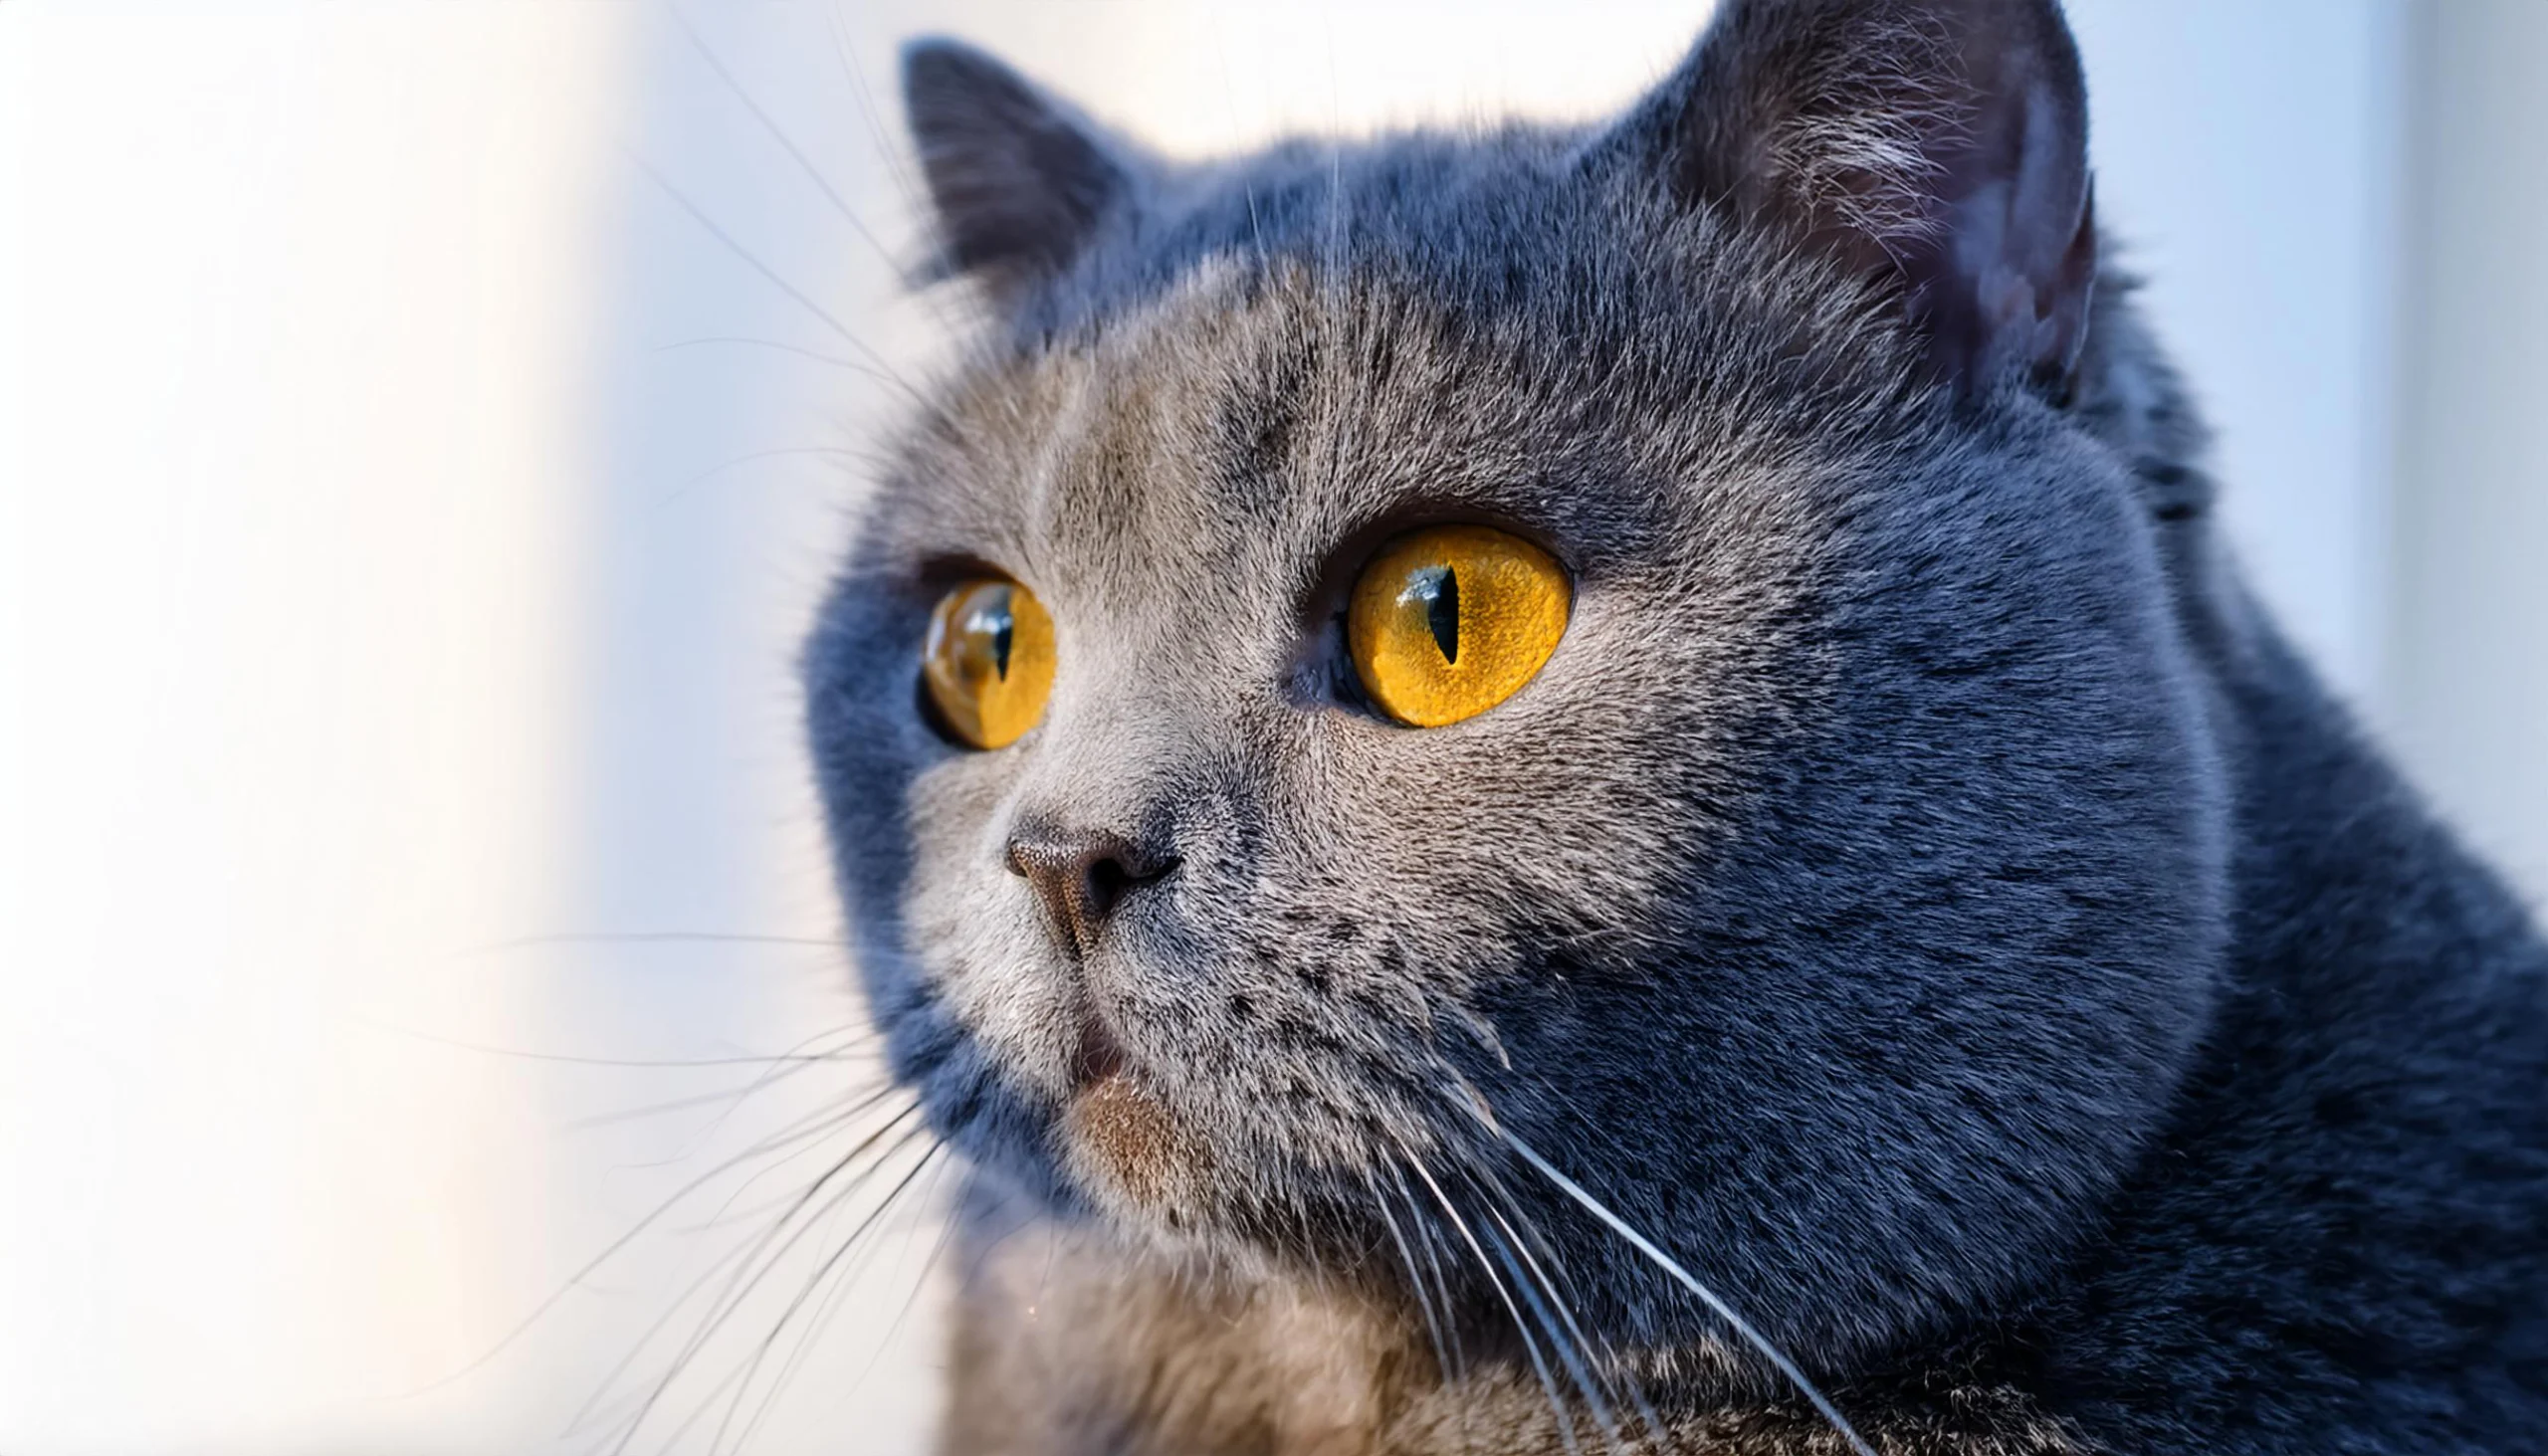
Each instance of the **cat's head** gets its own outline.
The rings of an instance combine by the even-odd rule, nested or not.
[[[812,739],[860,965],[894,1060],[938,1131],[995,1177],[1073,1217],[1208,1261],[1302,1261],[1405,1295],[1408,1263],[1455,1304],[1504,1318],[1493,1280],[1547,1270],[1593,1339],[1616,1348],[1710,1347],[1722,1326],[1511,1149],[1517,1137],[1815,1366],[1830,1366],[2017,1288],[2062,1256],[2150,1131],[2200,1029],[2222,942],[2223,795],[2163,567],[2165,523],[2080,401],[2096,268],[2079,64],[2050,0],[1728,4],[1684,66],[1621,116],[1592,127],[1289,144],[1210,166],[1156,160],[964,47],[923,43],[906,54],[908,102],[949,271],[973,280],[992,324],[902,442],[807,652]]]

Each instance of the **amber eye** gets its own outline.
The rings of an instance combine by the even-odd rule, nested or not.
[[[1568,625],[1572,591],[1567,576],[1550,554],[1510,533],[1478,525],[1446,525],[1415,530],[1388,543],[1366,567],[1352,594],[1347,643],[1365,689],[1388,716],[1413,727],[1438,727],[1473,717],[1504,701],[1533,678],[1550,657]]]
[[[974,748],[993,749],[1012,743],[1036,724],[1043,710],[1054,676],[1055,648],[1052,620],[1034,596],[1023,587],[1005,580],[979,579],[960,584],[947,593],[933,613],[924,650],[924,676],[933,704],[951,731]]]

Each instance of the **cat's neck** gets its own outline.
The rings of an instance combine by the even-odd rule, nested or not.
[[[2225,573],[2192,602],[2195,646],[2207,662],[2233,808],[2231,945],[2214,1024],[2171,1124],[2115,1206],[2110,1223],[2051,1296],[2027,1344],[2048,1353],[2037,1380],[2122,1447],[2168,1444],[2189,1409],[2225,1430],[2302,1419],[2325,1431],[2355,1429],[2382,1448],[2446,1449],[2448,1431],[2351,1425],[2401,1417],[2371,1397],[2384,1380],[2411,1380],[2481,1410],[2499,1398],[2507,1350],[2548,1357],[2548,1298],[2541,1258],[2543,1148],[2548,1137],[2548,948],[2513,894],[2463,850]]]

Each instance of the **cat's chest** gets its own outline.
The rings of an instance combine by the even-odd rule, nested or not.
[[[1560,1431],[1551,1396],[1525,1360],[1473,1361],[1460,1380],[1442,1381],[1428,1337],[1395,1314],[1338,1288],[1286,1283],[1233,1288],[1182,1277],[1037,1224],[1009,1230],[967,1260],[955,1337],[943,1456],[1556,1456],[1614,1450],[1642,1456],[1850,1456],[1840,1434],[1805,1411],[1664,1405],[1661,1437],[1630,1423],[1612,1442],[1579,1397],[1565,1400],[1577,1422],[1572,1441]],[[2093,1449],[2017,1391],[1974,1387],[1851,1412],[1884,1456],[2084,1456]]]
[[[1431,1370],[1410,1365],[1402,1331],[1366,1303],[1330,1292],[1288,1286],[1220,1287],[1134,1259],[1037,1220],[982,1236],[959,1293],[943,1449],[947,1456],[1373,1456],[1401,1449],[1382,1440],[1394,1414]]]

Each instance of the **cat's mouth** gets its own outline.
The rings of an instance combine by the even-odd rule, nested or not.
[[[1209,1150],[1186,1131],[1150,1085],[1102,1015],[1090,1008],[1082,1013],[1078,1048],[1073,1067],[1073,1088],[1062,1122],[1064,1159],[1076,1175],[1096,1189],[1152,1210],[1175,1203],[1179,1195],[1194,1188],[1210,1165]]]
[[[1096,1085],[1125,1074],[1130,1060],[1121,1042],[1103,1015],[1093,1008],[1083,1008],[1079,1016],[1078,1048],[1073,1060],[1072,1080],[1074,1099],[1085,1095]]]

